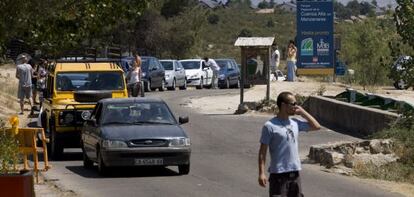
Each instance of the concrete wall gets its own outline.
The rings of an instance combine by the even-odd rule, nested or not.
[[[332,128],[338,129],[358,135],[362,136],[366,136],[372,134],[385,128],[392,122],[398,118],[398,114],[376,109],[366,107],[340,101],[337,100],[319,96],[310,96],[305,105],[306,110],[316,118],[323,125]]]

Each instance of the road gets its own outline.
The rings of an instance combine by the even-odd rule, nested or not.
[[[190,89],[185,91],[150,92],[147,96],[163,98],[177,115],[189,115],[190,122],[183,125],[192,140],[191,171],[189,175],[182,176],[178,175],[176,167],[160,168],[129,168],[117,169],[110,177],[103,177],[99,176],[96,169],[90,170],[84,169],[82,165],[80,149],[71,149],[65,150],[65,158],[61,161],[52,161],[52,169],[45,173],[46,178],[65,190],[71,190],[80,196],[138,196],[142,197],[177,196],[194,196],[198,197],[217,196],[245,197],[260,196],[267,196],[267,188],[261,188],[257,182],[257,155],[259,144],[260,131],[263,123],[272,116],[262,115],[201,114],[185,105],[189,98],[226,93],[237,94],[239,90],[196,90]],[[304,196],[311,197],[331,196],[340,197],[359,197],[382,196],[391,197],[400,195],[386,191],[361,179],[333,174],[321,171],[318,165],[303,163],[302,181]],[[351,140],[356,138],[325,129],[300,135],[300,152],[302,159],[305,159],[311,145],[343,140]]]

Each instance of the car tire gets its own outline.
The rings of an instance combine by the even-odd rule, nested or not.
[[[228,78],[226,78],[225,84],[225,88],[228,89],[230,88],[230,82]]]
[[[52,121],[49,125],[50,137],[50,143],[49,141],[50,147],[50,155],[53,160],[60,160],[63,154],[63,149],[62,142],[60,142],[59,138],[59,134],[55,131],[53,122]]]
[[[91,160],[90,160],[85,151],[83,147],[82,149],[83,157],[83,167],[87,169],[91,169],[93,166],[94,162]]]
[[[204,83],[203,85],[204,82],[202,77],[200,80],[200,85],[195,87],[197,88],[195,89],[203,89],[203,87]]]
[[[108,174],[109,169],[108,168],[105,164],[102,157],[100,150],[98,148],[98,173],[102,176],[107,176]]]
[[[180,165],[178,166],[178,170],[180,175],[185,175],[189,174],[190,168],[190,164],[186,164],[184,165]]]
[[[172,86],[167,88],[170,89],[168,90],[172,90],[175,91],[176,87],[176,79],[173,79]]]
[[[401,79],[399,80],[394,83],[394,87],[397,89],[402,90],[408,89],[408,86],[403,79]]]
[[[150,92],[151,90],[151,81],[149,80],[145,83],[144,81],[145,88],[144,88],[146,92]]]
[[[159,87],[159,91],[164,91],[165,89],[165,82],[164,78],[161,82],[161,86]]]
[[[240,88],[240,79],[238,79],[236,84],[235,87],[236,88],[238,88],[236,89]]]
[[[187,79],[184,79],[184,85],[179,87],[180,90],[186,90],[187,88]]]

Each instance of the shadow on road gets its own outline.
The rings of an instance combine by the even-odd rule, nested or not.
[[[165,167],[125,167],[111,168],[110,171],[106,177],[99,175],[98,172],[97,166],[94,166],[94,167],[90,169],[86,169],[82,166],[66,166],[66,168],[74,173],[79,175],[85,178],[114,178],[137,177],[161,177],[176,176],[180,176],[177,172]]]

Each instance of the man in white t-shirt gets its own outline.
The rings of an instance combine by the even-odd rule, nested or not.
[[[277,76],[276,70],[278,69],[280,61],[280,53],[278,49],[278,46],[276,45],[275,44],[274,51],[272,54],[271,59],[271,63],[270,67],[271,71],[270,74],[271,72],[271,78],[272,80],[276,80],[276,76]]]
[[[32,82],[33,70],[32,66],[28,64],[28,56],[23,54],[18,56],[17,61],[16,73],[16,77],[19,81],[18,90],[18,97],[20,101],[20,106],[21,110],[20,115],[24,115],[24,98],[30,99],[29,100],[29,102],[32,109]]]
[[[204,59],[206,63],[206,65],[210,67],[211,68],[213,72],[212,81],[212,87],[213,89],[217,89],[218,80],[218,76],[220,69],[220,68],[217,63],[216,63],[214,59],[211,59],[207,57],[204,58]]]

